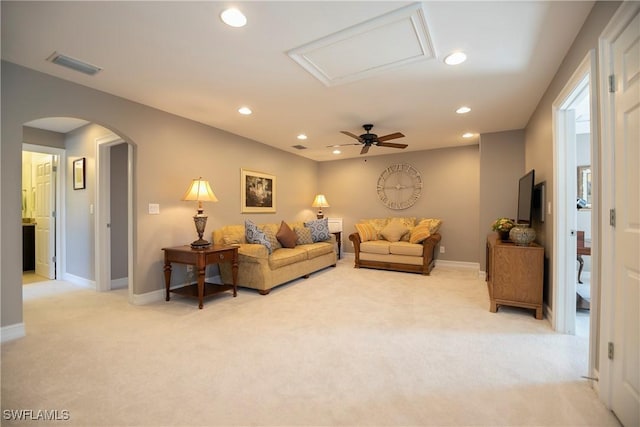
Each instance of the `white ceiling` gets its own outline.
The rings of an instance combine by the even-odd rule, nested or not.
[[[531,2],[423,2],[421,10],[434,55],[398,64],[331,86],[321,82],[287,54],[346,32],[359,32],[352,26],[370,21],[414,3],[370,1],[342,2],[285,1],[235,2],[248,18],[247,26],[233,29],[220,22],[219,13],[231,3],[208,1],[184,2],[109,2],[2,1],[2,59],[204,123],[318,161],[360,156],[360,146],[342,146],[342,155],[333,155],[328,145],[354,142],[340,130],[361,134],[364,123],[374,123],[373,132],[382,135],[399,131],[407,137],[392,141],[409,145],[405,152],[477,143],[477,137],[468,140],[461,137],[464,132],[484,133],[524,128],[590,10],[594,2],[535,1]],[[360,36],[341,44],[336,56],[322,49],[316,53],[328,70],[352,70],[354,64],[368,68],[399,52],[416,50],[407,44],[406,30],[396,26],[386,37],[375,31],[374,44],[367,47]],[[45,61],[55,50],[103,68],[96,76],[88,76]],[[455,50],[465,51],[469,60],[455,67],[443,64],[444,56]],[[367,156],[399,152],[395,148],[373,147]],[[255,112],[249,116],[238,115],[237,108],[247,105]],[[466,115],[456,115],[455,110],[465,104],[473,109]],[[300,132],[309,135],[305,142],[295,138]],[[291,147],[298,144],[306,145],[306,151]]]

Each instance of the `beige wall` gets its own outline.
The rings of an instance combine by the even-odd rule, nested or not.
[[[525,173],[524,142],[524,131],[519,130],[482,134],[480,138],[480,183],[479,188],[480,194],[479,231],[480,239],[478,249],[480,260],[480,267],[481,271],[486,271],[486,235],[492,232],[491,225],[496,219],[501,217],[516,218],[517,210],[518,188],[519,178]]]
[[[246,217],[259,222],[315,218],[310,203],[316,192],[318,167],[316,162],[269,147],[263,144],[129,101],[2,61],[2,114],[1,179],[2,197],[1,230],[1,257],[2,326],[20,324],[22,320],[21,258],[15,244],[21,241],[21,202],[20,189],[23,124],[34,119],[59,116],[78,117],[106,127],[134,146],[134,241],[135,273],[134,294],[142,294],[163,288],[162,247],[184,244],[196,239],[192,217],[196,208],[194,204],[179,200],[192,179],[201,176],[210,181],[220,202],[205,205],[209,218],[206,232],[209,237],[212,230],[225,224],[241,223]],[[277,177],[277,214],[240,214],[240,167],[273,174]],[[92,177],[95,172],[95,144],[91,141],[103,134],[97,132],[87,136],[89,141],[70,142],[69,161],[77,157],[87,157],[88,189],[78,194],[79,218],[88,234],[82,238],[90,242],[94,239],[88,205],[95,202],[95,183]],[[90,278],[94,275],[90,254],[85,254],[88,266],[67,266],[80,276]],[[149,203],[160,203],[160,215],[147,215]],[[88,132],[99,127],[90,126]]]
[[[536,181],[546,181],[546,201],[553,201],[554,193],[553,166],[553,140],[552,105],[575,71],[591,49],[598,49],[598,38],[604,28],[619,6],[620,2],[597,2],[591,12],[569,50],[556,74],[542,98],[525,129],[525,149],[526,169],[536,169]],[[549,261],[549,268],[547,274],[548,287],[545,293],[548,298],[548,303],[553,310],[553,302],[552,298],[554,285],[553,280],[553,215],[546,215],[547,219],[538,234],[538,240],[545,246],[545,256]],[[599,134],[591,139],[599,151]],[[595,83],[599,81],[598,76],[592,76]]]
[[[477,250],[478,238],[479,182],[479,150],[477,145],[463,147],[412,152],[403,152],[381,156],[373,156],[319,163],[319,173],[318,190],[324,193],[332,207],[324,209],[325,217],[343,217],[343,231],[344,247],[347,252],[353,252],[352,245],[347,236],[355,230],[355,223],[362,219],[395,216],[440,218],[444,221],[441,229],[442,239],[441,245],[445,247],[446,252],[439,255],[439,259],[478,263],[479,259]],[[421,196],[412,208],[397,211],[386,208],[378,198],[376,187],[378,178],[385,168],[396,163],[409,163],[421,173],[424,185]]]

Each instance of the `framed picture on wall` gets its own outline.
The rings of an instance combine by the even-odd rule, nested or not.
[[[245,169],[241,169],[241,213],[276,213],[276,177],[272,175],[260,172],[253,171]]]
[[[81,158],[73,161],[73,190],[86,189],[85,172],[85,158]]]

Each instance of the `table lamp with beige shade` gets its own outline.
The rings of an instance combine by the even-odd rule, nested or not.
[[[217,202],[218,200],[212,190],[208,181],[201,178],[193,179],[193,180],[190,186],[182,198],[183,201],[197,201],[198,205],[197,214],[193,217],[198,236],[198,239],[191,243],[191,247],[194,249],[202,249],[210,246],[212,244],[203,238],[207,220],[208,217],[204,214],[202,202]]]

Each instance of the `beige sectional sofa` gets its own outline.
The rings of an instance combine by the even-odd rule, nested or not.
[[[441,236],[438,232],[442,221],[438,219],[399,218],[391,217],[390,218],[370,219],[360,221],[356,226],[357,231],[348,237],[353,243],[355,254],[355,268],[361,267],[420,273],[428,276],[435,265],[435,261]]]
[[[233,225],[225,226],[213,232],[213,243],[218,244],[231,244],[239,246],[238,286],[250,288],[258,290],[260,294],[265,295],[274,287],[301,277],[308,278],[311,273],[337,264],[337,257],[335,247],[336,240],[334,234],[328,234],[328,240],[314,242],[310,240],[311,236],[304,222],[292,222],[286,223],[289,230],[295,233],[295,244],[288,244],[293,247],[283,247],[278,238],[278,233],[282,228],[284,221],[279,224],[262,224],[257,227],[264,232],[271,245],[271,250],[268,245],[257,243],[248,243],[245,225]],[[224,283],[231,283],[231,266],[226,263],[220,265],[220,272]]]

